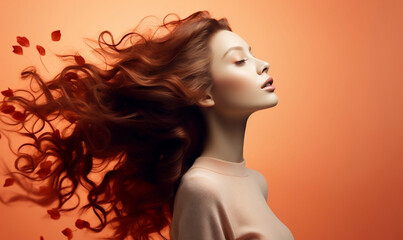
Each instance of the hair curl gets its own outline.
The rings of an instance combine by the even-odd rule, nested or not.
[[[88,203],[80,209],[88,210],[91,206],[100,221],[99,226],[89,228],[96,233],[102,231],[106,225],[115,222],[113,238],[121,240],[131,235],[134,239],[149,239],[151,233],[157,233],[166,240],[160,231],[170,224],[173,214],[173,201],[181,178],[201,153],[205,144],[206,124],[200,109],[196,103],[213,84],[210,72],[211,53],[207,43],[213,34],[220,30],[231,30],[226,18],[212,19],[208,11],[198,11],[185,18],[166,22],[166,16],[153,35],[141,34],[135,31],[127,33],[116,45],[110,32],[104,30],[98,38],[99,50],[110,58],[109,69],[102,69],[91,63],[69,65],[47,83],[34,68],[25,68],[20,75],[22,79],[31,78],[31,91],[20,89],[15,90],[13,96],[4,97],[2,108],[17,103],[23,110],[24,118],[18,119],[3,115],[0,120],[8,126],[21,126],[16,132],[33,140],[33,143],[24,143],[18,149],[15,167],[20,175],[35,181],[47,181],[50,191],[46,193],[22,186],[40,199],[29,199],[39,204],[48,205],[57,199],[60,211],[70,211],[76,208],[63,209],[64,204],[75,195],[79,184],[86,189]],[[98,183],[88,175],[113,162],[113,167],[103,175]],[[126,37],[130,37],[131,46],[122,48],[117,48]],[[156,37],[155,33],[162,28],[169,30],[166,35]],[[56,125],[56,120],[65,120],[65,127],[59,129]],[[112,44],[105,43],[104,34],[111,35]],[[39,87],[38,92],[32,89],[33,80]]]

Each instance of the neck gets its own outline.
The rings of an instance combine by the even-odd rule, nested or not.
[[[245,117],[224,116],[218,114],[214,111],[205,111],[205,115],[207,123],[208,128],[207,139],[205,147],[201,155],[199,156],[204,156],[217,158],[232,162],[242,162],[244,158],[243,157],[244,137],[245,133],[246,123],[249,116]]]

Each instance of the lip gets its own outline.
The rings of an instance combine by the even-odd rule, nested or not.
[[[267,90],[274,91],[275,87],[273,86],[273,82],[274,82],[272,77],[269,77],[264,83],[261,87],[263,90]],[[271,84],[270,86],[266,86],[266,87],[264,86],[268,83],[272,83]]]

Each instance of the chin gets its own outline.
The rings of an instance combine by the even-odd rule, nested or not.
[[[266,108],[268,108],[276,106],[278,103],[278,98],[274,93],[271,98],[267,100]]]
[[[278,101],[274,102],[273,102],[268,105],[266,105],[265,110],[267,108],[271,108],[277,105],[278,103]]]
[[[278,103],[277,99],[276,101],[272,101],[268,103],[266,102],[265,104],[255,108],[255,110],[251,112],[254,112],[266,109],[271,108],[277,105]]]

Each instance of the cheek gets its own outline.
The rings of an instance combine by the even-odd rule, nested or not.
[[[229,92],[236,92],[238,93],[248,88],[250,84],[246,79],[238,76],[233,76],[235,77],[227,77],[219,79],[216,82],[217,88],[221,89],[222,91]]]
[[[252,88],[253,88],[252,83],[247,77],[238,75],[236,76],[227,76],[216,79],[215,84],[215,91],[214,97],[216,100],[216,104],[222,107],[227,108],[234,108],[232,107],[243,105],[248,102],[256,95]]]

